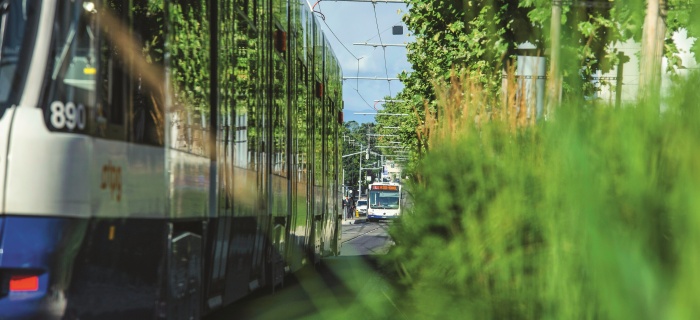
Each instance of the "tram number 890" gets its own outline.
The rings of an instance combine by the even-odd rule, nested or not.
[[[52,126],[56,129],[62,129],[66,128],[69,130],[73,130],[77,127],[79,130],[83,130],[86,125],[86,112],[85,107],[81,104],[76,105],[71,102],[65,104],[59,101],[56,101],[51,104],[50,109],[51,113],[50,120]]]

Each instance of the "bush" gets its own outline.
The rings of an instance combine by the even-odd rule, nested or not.
[[[400,271],[404,306],[416,318],[470,318],[547,319],[632,318],[636,319],[693,318],[700,315],[700,309],[694,299],[700,292],[700,284],[694,271],[700,264],[700,253],[696,249],[700,243],[700,202],[698,195],[700,176],[700,115],[698,93],[691,86],[678,88],[668,104],[672,107],[662,114],[647,106],[629,106],[622,109],[573,103],[557,110],[555,120],[534,124],[512,100],[509,108],[488,108],[496,104],[468,79],[454,78],[450,90],[442,90],[439,110],[432,123],[429,117],[423,132],[429,150],[418,166],[413,191],[414,209],[390,230],[397,245],[385,259]]]

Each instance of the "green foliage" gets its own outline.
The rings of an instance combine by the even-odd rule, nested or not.
[[[508,122],[495,117],[489,122],[463,121],[455,127],[444,126],[436,128],[447,138],[433,144],[418,168],[418,179],[413,186],[414,209],[391,228],[396,245],[385,260],[402,274],[400,307],[415,318],[509,319],[624,319],[697,318],[700,312],[695,299],[700,292],[695,269],[700,261],[698,229],[700,225],[700,150],[700,110],[697,105],[700,94],[693,86],[700,78],[697,74],[675,90],[668,111],[660,115],[651,108],[613,109],[586,105],[584,101],[572,102],[557,111],[555,120],[514,130]],[[460,106],[440,104],[437,114],[455,114],[445,111]],[[478,110],[473,110],[468,116],[476,120]],[[481,94],[487,91],[463,92]]]
[[[479,81],[486,90],[494,94],[499,94],[501,87],[501,72],[517,52],[515,46],[526,41],[535,45],[537,54],[543,54],[549,49],[552,0],[495,0],[449,1],[409,0],[410,10],[404,17],[404,21],[417,40],[407,46],[407,57],[413,68],[413,72],[398,75],[405,87],[395,98],[406,102],[392,106],[390,112],[411,114],[415,119],[408,120],[401,134],[402,144],[410,146],[419,154],[422,147],[414,128],[421,126],[425,119],[425,110],[436,111],[435,81],[448,80],[451,70],[467,69],[470,76]],[[591,80],[597,71],[607,72],[617,65],[620,58],[612,45],[618,41],[633,39],[640,42],[646,6],[646,1],[613,1],[601,0],[589,2],[588,6],[565,2],[562,8],[561,48],[564,100],[577,100],[584,96],[591,96],[597,89]],[[690,35],[697,34],[696,26],[689,24],[695,6],[688,0],[669,0],[666,43],[664,53],[669,62],[667,70],[673,72],[680,62],[677,49],[671,40],[671,34],[686,26]],[[379,124],[391,122],[390,117],[382,117],[377,120]]]
[[[208,116],[209,76],[209,29],[208,20],[201,18],[207,14],[207,8],[203,6],[199,7],[187,4],[175,3],[170,3],[169,10],[172,32],[169,44],[171,52],[172,73],[171,77],[177,92],[175,96],[177,104],[184,107],[191,112],[195,111]]]
[[[367,134],[375,133],[375,123],[365,123],[359,124],[353,120],[345,123],[340,135],[343,140],[341,148],[343,155],[351,154],[359,152],[361,145],[365,151],[369,142]],[[344,172],[344,185],[356,187],[360,178],[360,157],[362,157],[363,167],[367,167],[367,162],[365,159],[365,153],[355,155],[342,158],[342,164]],[[363,187],[367,185],[366,181],[363,177],[362,182]]]

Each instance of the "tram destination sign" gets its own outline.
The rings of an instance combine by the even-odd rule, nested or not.
[[[392,185],[372,185],[371,188],[371,190],[384,190],[397,191],[399,190],[398,186]]]

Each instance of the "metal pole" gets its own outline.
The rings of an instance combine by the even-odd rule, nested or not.
[[[362,169],[362,155],[360,155],[359,169],[358,182],[358,200],[361,194],[361,189],[362,173],[361,175]],[[361,145],[361,151],[363,148],[362,143]]]
[[[552,17],[550,27],[551,48],[550,61],[550,78],[548,87],[547,102],[547,106],[545,112],[545,119],[549,117],[554,108],[559,105],[559,98],[561,90],[560,65],[559,66],[560,54],[561,14],[562,14],[562,0],[552,0]]]
[[[648,0],[645,18],[643,26],[642,42],[640,62],[638,97],[643,100],[656,99],[659,92],[661,81],[661,66],[663,54],[666,26],[665,22],[667,13],[665,0]]]

